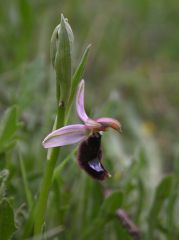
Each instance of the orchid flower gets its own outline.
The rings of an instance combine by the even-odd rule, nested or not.
[[[68,125],[54,131],[53,131],[44,139],[43,144],[44,148],[49,148],[62,146],[76,143],[81,141],[78,151],[78,162],[81,168],[85,170],[89,175],[98,180],[103,180],[107,177],[110,177],[110,175],[101,163],[102,156],[101,145],[101,133],[105,131],[109,128],[112,128],[118,131],[121,131],[121,126],[119,122],[115,119],[107,117],[98,118],[96,119],[92,119],[88,117],[85,111],[84,104],[84,93],[85,83],[82,79],[78,88],[76,99],[76,109],[79,117],[85,124],[78,124]]]

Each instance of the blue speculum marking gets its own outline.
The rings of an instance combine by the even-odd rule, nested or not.
[[[98,172],[104,171],[104,170],[101,165],[101,164],[98,159],[94,159],[94,160],[88,162],[89,166],[93,169]]]

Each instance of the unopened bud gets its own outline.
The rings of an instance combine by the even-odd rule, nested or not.
[[[57,102],[62,101],[66,102],[68,99],[69,95],[69,91],[71,87],[71,65],[73,42],[74,38],[72,30],[67,20],[61,14],[61,22],[55,29],[52,35],[51,40],[50,51],[51,61],[56,73],[57,89]]]

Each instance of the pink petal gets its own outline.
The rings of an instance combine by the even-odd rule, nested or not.
[[[76,143],[81,141],[85,139],[88,135],[88,131],[85,125],[80,124],[76,124],[74,125],[69,125],[56,130],[50,133],[44,140],[42,144],[43,144],[44,148],[48,148],[62,146]]]
[[[101,124],[104,129],[105,131],[106,129],[106,128],[110,127],[120,132],[121,132],[121,125],[119,121],[115,119],[107,117],[102,117],[104,118],[99,118],[95,119],[95,121]]]
[[[76,108],[78,115],[83,122],[87,122],[85,121],[89,118],[88,117],[86,113],[84,107],[84,90],[85,84],[84,80],[81,80],[81,81],[78,88],[76,99]]]

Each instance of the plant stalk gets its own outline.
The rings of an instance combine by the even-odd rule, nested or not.
[[[52,181],[53,174],[58,157],[60,149],[61,148],[58,147],[50,149],[49,150],[47,154],[47,159],[45,171],[44,176],[43,178],[40,192],[36,207],[34,218],[34,235],[38,235],[37,236],[41,234],[43,226],[45,219],[45,215],[47,204],[48,197],[49,191]],[[65,107],[62,101],[58,108],[57,117],[55,121],[54,128],[55,129],[62,127],[64,125],[65,113]]]

